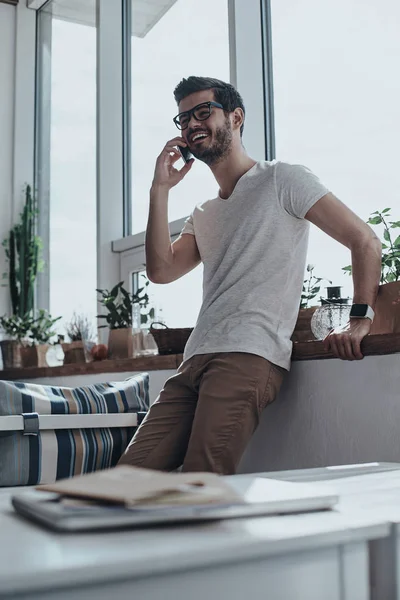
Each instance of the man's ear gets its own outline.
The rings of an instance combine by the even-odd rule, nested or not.
[[[238,107],[233,111],[232,123],[234,128],[240,129],[240,128],[244,122],[244,113],[242,109]]]

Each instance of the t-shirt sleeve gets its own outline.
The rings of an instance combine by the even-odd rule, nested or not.
[[[179,235],[186,234],[190,234],[195,235],[193,217],[193,213],[191,213],[189,217],[185,220],[184,226],[181,231]]]
[[[276,189],[279,201],[284,210],[289,214],[297,218],[303,219],[311,207],[320,199],[330,191],[324,186],[316,175],[306,167],[301,165],[278,162],[276,165]]]

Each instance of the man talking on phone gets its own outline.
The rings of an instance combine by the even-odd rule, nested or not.
[[[180,134],[167,142],[157,160],[150,195],[149,216],[145,240],[147,275],[152,282],[162,284],[173,282],[204,262],[203,300],[196,324],[184,350],[183,360],[175,375],[169,378],[119,463],[161,470],[208,471],[223,474],[233,474],[266,406],[274,401],[290,364],[292,347],[291,338],[298,314],[305,267],[310,221],[352,251],[354,300],[349,323],[331,332],[324,341],[326,349],[342,360],[362,360],[360,342],[370,331],[381,273],[381,244],[372,229],[330,192],[310,170],[302,166],[276,161],[255,160],[248,155],[242,143],[245,109],[241,96],[233,86],[218,80],[194,76],[181,80],[174,93],[179,113],[173,120]],[[209,165],[219,187],[217,196],[197,205],[187,220],[178,239],[171,244],[168,222],[168,192],[190,173],[195,158]],[[179,170],[174,167],[183,152],[185,157],[189,151],[193,157]]]

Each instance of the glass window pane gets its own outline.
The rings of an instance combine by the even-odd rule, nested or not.
[[[152,23],[143,37],[139,37],[147,27],[140,27],[139,0],[132,0],[133,15],[132,70],[132,234],[146,230],[148,215],[149,195],[156,159],[167,141],[180,134],[172,120],[178,111],[173,95],[175,87],[183,77],[194,75],[213,77],[227,81],[230,77],[229,55],[228,0],[201,0],[178,0],[156,23]],[[194,327],[201,304],[203,268],[201,264],[190,273],[173,283],[166,285],[150,284],[148,290],[157,310],[158,315],[169,327]],[[190,173],[180,184],[171,190],[169,201],[169,222],[189,215],[196,204],[216,196],[218,187],[208,167],[197,160]],[[177,168],[183,167],[183,161],[178,161]]]
[[[86,314],[96,327],[96,100],[96,28],[89,23],[95,23],[95,2],[84,1],[78,5],[74,2],[53,2],[47,3],[39,14],[39,18],[47,21],[47,35],[51,34],[51,69],[42,80],[40,93],[47,93],[50,98],[50,144],[47,169],[49,177],[50,262],[49,266],[50,288],[50,311],[55,316],[61,315],[64,323],[70,319],[74,311]],[[47,210],[42,202],[41,211]],[[42,89],[46,84],[51,89]]]
[[[151,308],[155,308],[155,321],[160,321],[165,323],[169,327],[175,328],[186,327],[194,327],[201,306],[202,296],[202,283],[203,265],[201,264],[192,271],[181,278],[169,284],[164,285],[156,284],[150,282],[147,288],[147,292],[149,297],[149,306],[142,311],[147,314]],[[145,274],[145,270],[139,273],[139,287],[143,286],[143,279],[140,275]]]
[[[132,176],[133,234],[145,230],[148,216],[148,198],[156,159],[167,141],[180,134],[172,119],[178,112],[172,92],[182,78],[194,75],[213,77],[228,81],[230,76],[229,61],[228,0],[177,0],[145,36],[132,38]],[[208,167],[197,160],[187,177],[177,186],[171,190],[169,205],[169,220],[172,221],[188,215],[196,204],[216,196],[218,187]],[[133,20],[135,20],[135,9],[139,4],[139,0],[133,0]],[[183,167],[183,162],[179,161],[176,167]]]
[[[332,191],[364,220],[375,210],[393,207],[393,220],[400,219],[400,202],[392,190],[397,188],[400,88],[397,75],[400,58],[400,5],[393,0],[384,0],[379,4],[372,0],[339,0],[332,3],[310,0],[284,2],[272,0],[272,26],[277,159],[304,164],[313,170]],[[343,294],[352,296],[352,279],[342,273],[341,268],[349,264],[351,255],[348,250],[312,226],[310,238],[309,261],[315,265],[315,275],[332,279],[335,285],[344,285]]]

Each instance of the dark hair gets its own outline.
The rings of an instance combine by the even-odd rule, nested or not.
[[[208,90],[212,90],[216,101],[223,105],[225,112],[232,112],[238,107],[242,109],[245,115],[245,109],[242,97],[236,89],[230,84],[217,79],[193,76],[188,78],[184,78],[176,87],[174,91],[174,96],[178,105],[183,99],[192,94],[201,91]],[[241,137],[243,135],[244,123],[243,123],[240,130]]]

